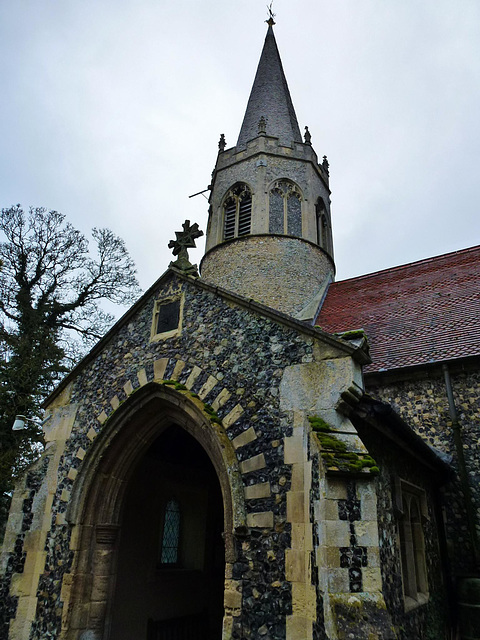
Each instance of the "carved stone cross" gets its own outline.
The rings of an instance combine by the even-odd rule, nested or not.
[[[169,266],[180,270],[191,275],[198,276],[197,266],[190,263],[187,248],[196,248],[195,240],[203,235],[203,231],[200,230],[197,223],[190,225],[190,221],[186,220],[183,224],[183,231],[175,232],[176,238],[175,240],[170,240],[168,247],[173,249],[173,255],[178,257],[175,262],[171,262]]]

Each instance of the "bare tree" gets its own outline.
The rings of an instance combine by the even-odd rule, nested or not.
[[[31,426],[28,434],[20,439],[10,431],[15,414],[38,415],[41,402],[59,379],[65,374],[86,346],[99,339],[110,325],[114,317],[101,309],[98,302],[105,300],[120,304],[130,304],[139,292],[134,266],[123,241],[107,229],[93,229],[92,234],[97,248],[92,256],[87,239],[67,221],[63,214],[41,208],[30,208],[28,214],[19,205],[0,211],[0,233],[5,237],[0,246],[0,497],[10,490],[12,471],[14,475],[31,460],[33,443],[40,438],[39,430]]]

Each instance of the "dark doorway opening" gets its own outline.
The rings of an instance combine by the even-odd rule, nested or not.
[[[224,520],[222,494],[215,470],[207,454],[198,442],[182,428],[172,425],[163,431],[144,455],[130,479],[125,497],[118,552],[116,585],[111,613],[110,638],[117,640],[221,640],[222,634],[224,578],[225,572],[225,548],[223,538]]]

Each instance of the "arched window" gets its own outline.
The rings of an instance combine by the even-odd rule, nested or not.
[[[179,561],[179,550],[180,534],[181,516],[179,503],[174,499],[169,499],[166,505],[164,514],[160,558],[161,565],[176,565]]]
[[[315,206],[316,210],[317,226],[317,242],[320,247],[327,251],[330,251],[329,230],[327,211],[326,206],[322,198],[319,197]]]
[[[238,183],[233,187],[228,192],[223,205],[224,217],[224,240],[226,240],[250,234],[251,226],[252,194],[248,186],[242,183]]]
[[[270,192],[269,201],[269,229],[270,233],[285,234],[297,236],[302,236],[302,221],[301,204],[302,198],[300,190],[297,185],[286,180],[280,180],[275,183]]]

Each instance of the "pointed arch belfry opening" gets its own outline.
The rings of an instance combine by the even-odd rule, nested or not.
[[[222,621],[224,602],[224,583],[235,560],[234,535],[245,531],[245,509],[243,499],[243,486],[234,450],[222,426],[212,423],[202,410],[202,402],[160,384],[150,383],[132,395],[109,419],[87,455],[75,484],[68,515],[72,528],[71,548],[76,552],[69,585],[66,591],[62,638],[66,640],[118,640],[130,612],[136,611],[137,617],[125,638],[162,639],[162,624],[193,625],[198,633],[191,638],[227,639],[230,626],[226,618]],[[172,547],[162,554],[164,543]]]

